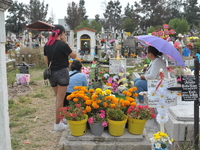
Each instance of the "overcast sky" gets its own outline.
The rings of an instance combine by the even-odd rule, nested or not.
[[[67,11],[68,3],[71,3],[73,1],[78,5],[80,0],[45,0],[44,1],[45,4],[49,3],[48,16],[46,17],[49,17],[52,11],[55,16],[55,18],[54,23],[58,23],[58,19],[62,19],[63,17],[67,15]],[[98,14],[101,16],[99,17],[103,17],[104,10],[103,7],[104,5],[102,3],[111,1],[109,0],[85,0],[86,15],[90,16],[87,18],[95,18],[95,15]],[[135,0],[119,0],[121,5],[122,5],[122,12],[126,6],[129,1],[130,6],[131,5],[133,5]],[[22,2],[28,5],[30,0],[17,0],[18,2]],[[39,0],[42,2],[44,0]],[[7,14],[8,13],[4,14],[7,15]],[[16,0],[12,0],[14,1]]]
[[[80,0],[45,0],[44,1],[45,4],[47,4],[48,2],[49,6],[48,13],[47,17],[49,18],[52,11],[55,16],[55,18],[54,23],[58,23],[58,19],[63,19],[67,14],[67,9],[68,3],[71,3],[73,1],[78,5]],[[85,0],[86,15],[88,15],[90,19],[91,18],[95,18],[95,15],[98,14],[101,16],[99,17],[103,17],[104,10],[103,3],[106,2],[106,3],[110,1],[111,0]],[[133,5],[135,1],[141,1],[139,0],[119,0],[121,5],[122,5],[122,11],[124,11],[124,9],[127,5],[129,1],[130,6],[131,5]],[[30,0],[17,0],[18,2],[22,2],[26,4],[29,4]],[[5,16],[7,15],[7,12],[6,11]],[[42,2],[43,0],[39,0]],[[199,1],[200,3],[200,0],[198,0]],[[12,0],[14,1],[16,0]]]

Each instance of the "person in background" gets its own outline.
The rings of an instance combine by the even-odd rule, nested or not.
[[[183,49],[185,46],[183,39],[184,36],[183,35],[179,33],[177,37],[178,39],[175,41],[177,42],[181,45],[178,45]]]
[[[194,45],[192,43],[188,43],[186,47],[182,50],[182,54],[185,58],[186,57],[192,56],[192,52],[191,51]]]
[[[75,91],[74,88],[76,86],[87,86],[88,82],[87,81],[86,75],[83,73],[81,73],[82,65],[80,61],[78,60],[74,60],[71,65],[71,71],[69,73],[70,77],[70,81],[67,89],[66,94],[63,105],[65,107],[69,105],[69,103],[67,99],[66,99],[68,95],[69,95],[73,92]]]
[[[66,42],[66,38],[65,31],[64,27],[61,25],[55,25],[49,38],[48,41],[44,47],[44,58],[46,66],[47,68],[49,65],[51,60],[51,62],[52,62],[50,67],[51,69],[51,77],[50,75],[49,80],[51,87],[52,87],[56,97],[56,112],[55,119],[54,130],[57,131],[65,129],[66,125],[61,122],[58,116],[59,116],[60,110],[63,106],[63,101],[66,93],[67,87],[69,84],[69,75],[68,68],[69,64],[68,57],[75,58],[76,58],[76,53],[72,51]]]
[[[162,68],[164,72],[164,76],[167,77],[168,77],[167,68],[165,63],[163,59],[159,57],[163,54],[162,53],[158,51],[155,47],[151,46],[148,46],[147,57],[147,58],[151,60],[151,61],[145,73],[138,78],[134,79],[134,86],[137,87],[137,91],[135,91],[139,94],[140,92],[147,91],[147,80],[159,79],[159,72],[161,68]],[[138,97],[139,103],[140,105],[144,105],[144,96],[139,95]]]

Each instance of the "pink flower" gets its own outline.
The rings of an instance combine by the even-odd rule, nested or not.
[[[103,123],[102,121],[102,126],[107,127],[107,125],[108,125],[106,121],[104,121]]]
[[[99,110],[99,112],[105,114],[105,111],[103,110]]]
[[[105,114],[101,113],[99,114],[100,118],[105,118]]]
[[[88,123],[93,124],[94,122],[94,118],[90,117],[88,120]]]
[[[111,77],[108,78],[108,83],[112,83],[113,78]]]

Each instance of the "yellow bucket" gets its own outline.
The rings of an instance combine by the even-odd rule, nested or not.
[[[138,119],[128,118],[128,131],[129,133],[139,135],[143,133],[144,128],[147,121],[148,120],[142,120]]]
[[[124,134],[125,126],[127,121],[127,117],[126,115],[126,119],[122,121],[115,121],[108,119],[107,118],[108,122],[108,130],[110,135],[116,136],[120,136]]]
[[[78,121],[67,120],[67,121],[69,125],[70,130],[70,134],[74,136],[81,136],[85,134],[86,132],[86,123],[88,119],[88,115],[85,114],[85,118],[86,117],[84,120]]]

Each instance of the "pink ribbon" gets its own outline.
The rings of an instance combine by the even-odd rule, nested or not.
[[[56,29],[58,30],[51,30],[53,31],[51,32],[56,34],[54,36],[50,35],[48,41],[46,45],[47,45],[51,46],[55,41],[57,39],[59,32],[60,34],[60,29]]]

